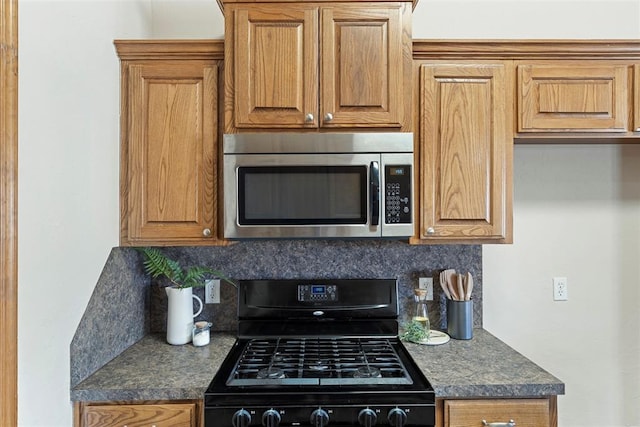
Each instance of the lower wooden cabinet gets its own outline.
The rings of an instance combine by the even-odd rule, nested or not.
[[[436,402],[437,410],[436,427],[477,427],[481,426],[496,427],[557,427],[557,418],[556,395],[551,397],[524,399],[441,399]]]
[[[74,409],[74,427],[199,427],[203,426],[202,417],[202,401],[172,401],[170,402],[122,402],[118,403],[112,402],[76,402]]]

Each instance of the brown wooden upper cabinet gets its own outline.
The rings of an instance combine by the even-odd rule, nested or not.
[[[222,55],[222,43],[201,42],[117,41],[116,46],[121,59],[121,166],[120,189],[121,223],[121,245],[181,245],[216,244],[218,227],[217,199],[218,153],[218,85],[222,62],[213,58]]]
[[[305,3],[232,3],[225,4],[225,133],[262,129],[300,129],[393,128],[403,131],[411,131],[411,2]]]
[[[552,132],[566,133],[577,132],[605,132],[624,133],[632,130],[630,125],[632,97],[631,65],[623,64],[581,61],[571,63],[539,64],[518,64],[518,132],[526,133],[537,132],[547,133]],[[638,129],[638,101],[636,95],[635,122],[634,129]],[[636,65],[636,77],[638,73]]]
[[[512,206],[513,94],[514,72],[510,61],[492,63],[440,63],[418,62],[419,103],[419,138],[417,148],[419,152],[419,215],[418,236],[413,243],[428,242],[510,243],[512,238]]]

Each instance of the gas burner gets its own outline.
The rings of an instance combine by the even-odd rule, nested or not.
[[[329,364],[321,360],[316,360],[316,361],[309,363],[308,368],[312,371],[324,371],[328,369],[329,369]]]
[[[355,379],[356,378],[380,378],[382,377],[381,373],[379,369],[371,366],[362,366],[357,368],[353,375]]]
[[[282,369],[275,367],[264,368],[259,370],[257,374],[257,379],[282,379],[286,377],[285,373]]]

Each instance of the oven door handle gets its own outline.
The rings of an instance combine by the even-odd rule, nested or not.
[[[370,198],[371,220],[371,226],[378,226],[380,222],[380,178],[379,163],[376,161],[372,161],[370,165]]]

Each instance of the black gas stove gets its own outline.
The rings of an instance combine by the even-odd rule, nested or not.
[[[243,281],[239,282],[239,329],[238,338],[205,393],[205,427],[292,426],[370,426],[379,425],[427,427],[435,424],[435,396],[431,386],[397,337],[398,300],[396,280],[311,280]]]

